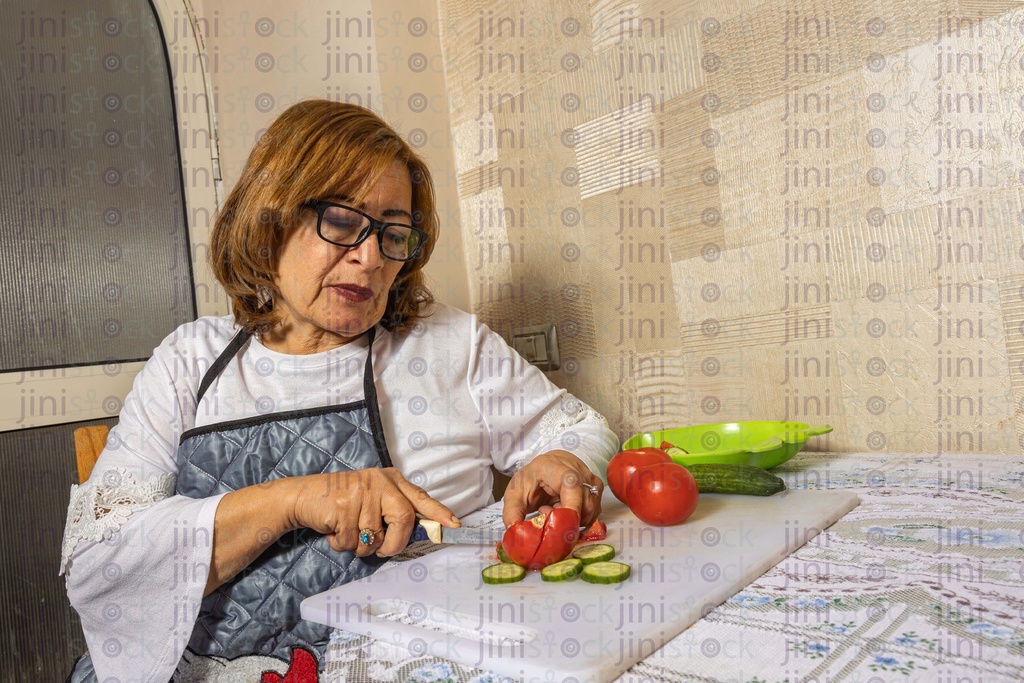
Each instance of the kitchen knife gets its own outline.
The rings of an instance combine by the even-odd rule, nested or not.
[[[465,526],[453,529],[441,526],[438,522],[427,519],[420,519],[410,538],[410,543],[425,540],[429,540],[436,544],[453,544],[492,545],[501,541],[505,531],[504,526],[492,527],[481,527]]]

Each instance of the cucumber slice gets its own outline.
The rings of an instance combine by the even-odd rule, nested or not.
[[[513,563],[513,562],[506,553],[503,548],[499,543],[497,547],[497,553],[499,558],[502,563]]]
[[[511,563],[501,563],[486,567],[482,572],[482,577],[485,584],[504,584],[517,582],[523,579],[526,574],[526,569],[519,565]]]
[[[543,568],[541,571],[541,577],[543,581],[555,582],[568,580],[574,578],[579,575],[583,567],[583,562],[578,559],[572,558],[560,561]]]
[[[581,560],[586,565],[596,562],[607,561],[612,559],[615,555],[615,551],[613,547],[607,544],[592,544],[578,547],[573,551],[572,556]]]
[[[580,577],[586,582],[598,584],[608,584],[622,582],[630,576],[631,569],[629,565],[618,562],[600,561],[585,566]]]

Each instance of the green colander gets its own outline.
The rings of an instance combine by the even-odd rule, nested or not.
[[[757,421],[735,422],[699,425],[633,435],[623,445],[623,450],[649,446],[658,447],[666,441],[688,453],[684,455],[674,455],[673,459],[681,465],[715,463],[752,465],[768,469],[775,467],[792,458],[812,436],[827,434],[834,429],[828,425],[813,426],[797,422]]]

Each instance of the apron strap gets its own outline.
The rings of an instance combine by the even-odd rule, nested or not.
[[[364,368],[364,398],[371,424],[371,433],[383,467],[394,467],[385,440],[375,386],[372,364],[372,345],[375,338],[375,325],[367,331],[368,339],[367,357]],[[229,344],[213,363],[201,380],[196,399],[197,406],[211,385],[241,348],[252,335],[241,328]]]
[[[372,363],[372,345],[375,338],[375,325],[368,330],[368,344],[367,357],[364,370],[364,399],[366,404],[371,425],[371,433],[381,461],[381,466],[386,468],[394,467],[386,444],[375,387]]]
[[[208,370],[202,379],[197,393],[196,402],[197,406],[212,383],[223,370],[242,346],[250,339],[251,333],[246,332],[244,328],[239,330],[226,348],[217,358]]]

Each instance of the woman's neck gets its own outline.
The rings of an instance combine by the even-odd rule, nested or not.
[[[325,352],[338,348],[358,339],[363,333],[350,337],[319,328],[315,328],[308,330],[300,330],[295,326],[283,324],[278,324],[269,331],[260,336],[260,342],[266,347],[275,352],[290,355],[308,355]]]

